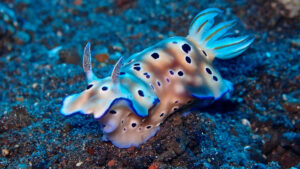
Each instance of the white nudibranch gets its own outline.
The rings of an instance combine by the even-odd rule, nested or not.
[[[77,112],[85,114],[92,114],[102,123],[104,136],[105,140],[109,140],[118,147],[123,148],[140,145],[156,134],[159,129],[160,124],[171,114],[184,105],[188,105],[191,101],[199,99],[207,99],[216,100],[233,90],[232,84],[228,81],[222,78],[218,71],[213,67],[212,62],[214,58],[225,59],[229,59],[243,53],[255,39],[248,36],[234,37],[228,37],[227,31],[234,25],[234,21],[224,22],[214,25],[214,17],[221,13],[221,10],[214,8],[209,8],[199,13],[191,22],[188,37],[173,37],[162,41],[157,44],[129,57],[125,61],[122,57],[116,64],[110,77],[100,79],[95,76],[92,70],[91,61],[90,44],[88,43],[84,49],[83,62],[83,67],[86,74],[88,84],[86,89],[81,93],[72,95],[65,98],[60,112],[65,115],[70,115]]]

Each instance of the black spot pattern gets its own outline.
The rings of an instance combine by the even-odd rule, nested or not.
[[[148,129],[149,129],[152,127],[150,126],[145,127]]]
[[[125,75],[125,72],[120,72],[120,75]]]
[[[172,75],[174,75],[174,72],[171,70],[168,72]]]
[[[136,123],[132,123],[132,126],[133,128],[136,127]]]
[[[154,86],[152,84],[150,85],[153,90],[154,90]]]
[[[188,52],[192,49],[191,48],[188,44],[184,44],[183,46],[182,44],[182,50],[186,53],[190,53]]]
[[[207,55],[207,54],[203,49],[202,52],[206,57]]]
[[[147,79],[151,78],[150,77],[150,76],[146,71],[144,74]]]
[[[151,58],[158,59],[159,58],[159,54],[158,53],[154,53],[150,55],[153,57]]]
[[[142,90],[138,90],[138,94],[142,97],[144,97],[144,94]]]
[[[213,80],[216,81],[218,81],[218,78],[215,76],[213,76]]]
[[[159,81],[157,81],[157,85],[160,86],[161,85]]]
[[[93,84],[89,84],[86,89],[88,90],[89,89],[93,86]]]
[[[178,76],[183,76],[185,74],[181,71],[179,71],[178,74]]]
[[[186,61],[186,62],[190,64],[191,62],[191,58],[188,56],[187,55],[185,59]]]
[[[115,114],[118,113],[114,110],[110,110],[109,114],[110,113],[111,114]]]
[[[139,63],[135,63],[134,66],[139,66],[141,64]]]
[[[134,67],[133,69],[137,71],[140,71],[142,69],[139,67]]]
[[[206,72],[209,74],[212,74],[212,72],[210,68],[206,68]]]
[[[162,113],[161,112],[160,117],[164,116],[164,113]]]
[[[103,92],[104,91],[108,90],[108,88],[109,87],[105,86],[103,87],[102,88]]]
[[[169,78],[166,78],[166,80],[169,84],[170,81]]]

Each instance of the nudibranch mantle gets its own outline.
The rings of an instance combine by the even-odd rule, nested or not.
[[[87,77],[88,86],[82,93],[70,95],[64,101],[60,112],[65,115],[69,115],[79,112],[86,114],[91,114],[102,123],[103,128],[104,140],[109,140],[118,147],[123,148],[140,145],[156,134],[159,129],[160,124],[171,114],[175,112],[180,108],[191,103],[192,101],[201,99],[214,101],[222,97],[234,89],[232,83],[222,78],[220,74],[212,65],[214,58],[225,59],[229,59],[239,55],[247,49],[254,39],[248,36],[232,37],[228,37],[227,31],[235,25],[234,21],[224,22],[214,25],[214,17],[223,12],[216,8],[209,8],[199,13],[193,20],[190,26],[188,37],[173,37],[162,41],[157,44],[131,56],[125,60],[122,58],[116,63],[111,76],[101,79],[97,78],[92,71],[91,62],[90,44],[88,43],[84,50],[83,63],[83,67]]]

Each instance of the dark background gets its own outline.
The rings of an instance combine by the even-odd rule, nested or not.
[[[218,168],[222,167],[275,168],[300,167],[300,80],[299,69],[300,23],[299,0],[255,0],[223,1],[196,0],[182,1],[160,0],[151,1],[123,0],[96,1],[76,0],[61,1],[57,0],[1,0],[0,5],[0,142],[1,149],[0,168],[113,168]],[[239,57],[226,61],[216,60],[214,63],[224,77],[235,83],[235,90],[230,101],[219,101],[204,109],[197,110],[183,117],[180,112],[173,115],[165,121],[157,135],[144,144],[136,148],[120,149],[107,142],[101,141],[102,133],[99,123],[90,116],[77,115],[65,118],[59,111],[63,98],[70,94],[82,91],[87,86],[81,64],[82,50],[87,41],[91,41],[94,70],[99,77],[107,76],[114,64],[121,55],[127,57],[171,36],[186,36],[191,19],[200,11],[210,7],[216,7],[225,11],[219,20],[237,19],[238,23],[234,30],[235,33],[255,35],[256,39],[249,49]]]

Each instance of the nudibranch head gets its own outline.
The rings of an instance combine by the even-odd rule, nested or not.
[[[63,105],[61,109],[61,113],[65,115],[70,115],[77,112],[80,112],[84,114],[93,114],[95,118],[102,118],[110,109],[114,105],[120,103],[126,103],[128,107],[139,116],[144,117],[148,115],[148,110],[160,101],[155,94],[146,83],[141,80],[132,74],[129,73],[123,74],[120,70],[122,62],[122,58],[119,59],[114,68],[111,77],[107,77],[102,79],[96,77],[92,72],[91,67],[90,45],[89,42],[86,46],[84,51],[83,62],[84,71],[86,72],[88,84],[86,88],[83,92],[69,96],[64,100]]]

